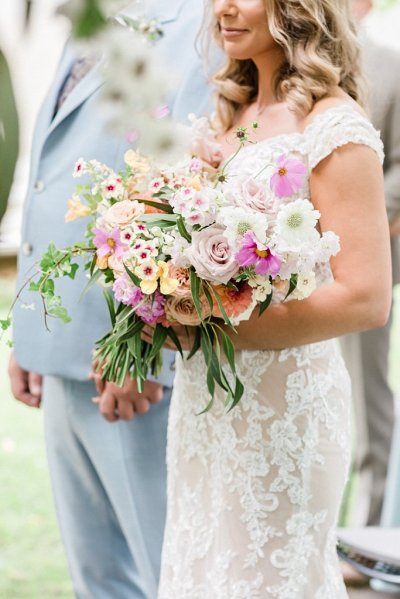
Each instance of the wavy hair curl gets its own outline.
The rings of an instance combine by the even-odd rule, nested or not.
[[[360,104],[365,105],[365,88],[361,72],[360,49],[355,26],[352,19],[348,0],[264,0],[268,24],[272,37],[283,50],[284,60],[275,76],[274,87],[276,98],[281,101],[286,101],[291,109],[302,115],[308,115],[316,102],[331,94],[337,85],[341,88]],[[258,71],[252,60],[239,60],[228,57],[226,64],[214,75],[213,80],[216,86],[216,119],[218,126],[225,130],[233,126],[237,114],[241,107],[255,100],[258,90]],[[208,29],[212,31],[217,43],[222,47],[223,43],[220,28],[213,14]]]

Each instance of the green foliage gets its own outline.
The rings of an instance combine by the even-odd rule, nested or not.
[[[12,83],[9,69],[4,54],[0,51],[0,91],[1,95],[0,108],[0,221],[5,213],[14,173],[18,152],[18,143],[19,137],[18,118]]]
[[[24,406],[12,398],[7,373],[9,350],[5,344],[0,344],[0,441],[0,556],[0,598],[5,599],[73,599],[73,594],[58,530],[48,474],[45,452],[41,411]],[[0,319],[7,320],[6,314],[14,293],[15,282],[11,278],[7,280],[2,271],[0,286]]]
[[[104,29],[107,23],[106,17],[101,9],[97,0],[82,0],[82,7],[76,18],[72,21],[73,33],[76,38],[88,38],[93,36],[103,29]]]

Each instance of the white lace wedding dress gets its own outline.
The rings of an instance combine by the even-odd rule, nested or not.
[[[349,379],[335,339],[280,351],[241,351],[236,354],[238,371],[245,388],[244,396],[238,406],[226,415],[223,405],[224,393],[217,394],[212,411],[204,415],[195,414],[209,402],[204,361],[200,352],[188,361],[178,360],[170,414],[167,456],[168,472],[168,510],[163,552],[159,599],[344,599],[347,595],[340,573],[336,553],[335,525],[350,462],[350,416],[351,404]],[[310,170],[337,148],[351,142],[371,146],[383,159],[382,146],[379,136],[370,123],[347,104],[321,113],[302,134],[286,134],[247,146],[228,167],[235,174],[254,175],[268,162],[284,153],[306,159]],[[331,272],[319,272],[319,285],[330,280]],[[307,197],[309,189],[303,189],[297,196]]]

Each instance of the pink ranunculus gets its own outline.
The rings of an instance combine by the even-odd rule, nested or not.
[[[130,224],[144,213],[144,206],[140,202],[129,200],[123,200],[112,205],[103,215],[104,222],[113,227],[117,227],[121,228]]]
[[[252,231],[248,231],[243,237],[241,241],[241,249],[235,254],[235,258],[241,267],[255,266],[255,273],[259,275],[271,274],[273,277],[277,275],[281,266],[281,258],[270,250],[271,249],[266,245],[259,242]]]
[[[280,198],[292,196],[304,186],[307,169],[306,165],[301,160],[287,158],[285,154],[281,154],[276,161],[276,169],[270,180],[270,186],[275,195]]]
[[[213,225],[199,231],[193,232],[192,237],[192,243],[186,251],[187,258],[194,267],[196,272],[200,278],[207,280],[225,284],[238,272],[238,265],[235,259],[233,251],[224,235],[224,226]]]
[[[165,306],[166,315],[169,320],[187,326],[197,326],[201,321],[198,315],[192,296],[191,296],[190,291],[187,295],[178,297],[172,296],[168,297]],[[207,300],[201,301],[201,308],[202,318],[205,319],[211,315],[211,310]]]

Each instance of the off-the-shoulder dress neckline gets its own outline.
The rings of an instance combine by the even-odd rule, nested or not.
[[[248,144],[241,149],[240,153],[250,148],[256,148],[262,145],[267,145],[272,142],[277,143],[284,139],[298,139],[302,141],[307,137],[307,135],[312,128],[317,126],[323,118],[332,113],[345,111],[348,111],[358,115],[361,119],[367,119],[361,112],[356,109],[354,105],[347,102],[343,102],[331,107],[317,114],[304,129],[303,131],[296,131],[270,136]],[[221,165],[224,165],[233,157],[237,150],[235,150],[222,159]]]

